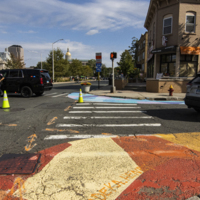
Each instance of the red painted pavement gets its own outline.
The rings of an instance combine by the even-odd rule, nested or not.
[[[16,178],[19,177],[25,181],[27,178],[31,177],[35,174],[41,171],[56,155],[70,146],[72,145],[68,143],[64,143],[64,144],[57,145],[43,150],[36,153],[40,153],[41,155],[40,162],[38,165],[37,169],[33,174],[29,175],[8,175],[4,175],[0,176],[0,200],[2,199],[5,200],[18,200],[21,198],[17,198],[11,197],[13,196],[9,194],[8,193],[6,197],[3,197],[5,193],[7,190],[12,188]],[[17,185],[15,185],[15,190],[17,189]]]
[[[152,136],[138,136],[137,138],[131,137],[112,138],[115,142],[125,150],[136,163],[144,172],[141,176],[132,183],[116,200],[144,200],[171,199],[180,200],[184,199],[200,194],[200,152],[195,151],[179,145],[174,144],[170,142],[160,138]]]

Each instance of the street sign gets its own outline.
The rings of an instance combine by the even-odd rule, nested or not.
[[[101,70],[102,64],[100,63],[96,63],[96,72],[101,72]]]
[[[101,53],[96,53],[96,63],[101,63],[102,61],[102,57]]]

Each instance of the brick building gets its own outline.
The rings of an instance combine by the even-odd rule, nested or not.
[[[156,79],[157,73],[163,73],[164,77],[168,77],[175,86],[177,81],[183,81],[182,85],[196,75],[200,70],[200,17],[199,13],[200,9],[200,0],[151,0],[145,22],[144,27],[148,30],[148,34],[147,73],[147,78],[151,78]],[[181,90],[183,93],[187,89],[183,86]],[[162,86],[162,91],[158,92],[164,92]],[[159,86],[159,83],[156,85]]]
[[[148,41],[148,32],[145,32],[145,34],[142,34],[140,38],[137,43],[138,48],[137,51],[138,51],[137,56],[137,63],[141,70],[144,72],[146,78],[147,68],[147,57]]]

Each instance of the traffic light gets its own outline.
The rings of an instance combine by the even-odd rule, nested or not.
[[[117,53],[116,52],[112,52],[110,55],[110,59],[114,59],[117,58]]]

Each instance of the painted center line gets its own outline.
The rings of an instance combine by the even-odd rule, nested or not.
[[[147,111],[145,111],[69,111],[69,113],[143,113]]]
[[[73,109],[131,109],[140,108],[142,107],[73,107]]]
[[[146,119],[153,119],[153,117],[151,116],[137,117],[111,117],[113,116],[107,117],[102,116],[100,117],[96,116],[90,117],[74,116],[70,117],[66,116],[62,118],[65,119],[134,119],[139,118],[143,119],[141,118]]]
[[[157,127],[162,125],[159,123],[150,123],[148,124],[57,124],[56,127],[130,127],[145,126],[153,126]]]
[[[78,138],[84,139],[87,138],[100,138],[115,137],[119,137],[115,135],[110,136],[112,135],[75,135],[71,136],[67,135],[50,135],[48,136],[47,136],[43,139],[46,140],[61,139],[66,139],[73,138],[71,139]]]
[[[57,97],[67,95],[69,93],[65,93],[63,94],[57,95],[55,96],[51,96],[53,97]]]

